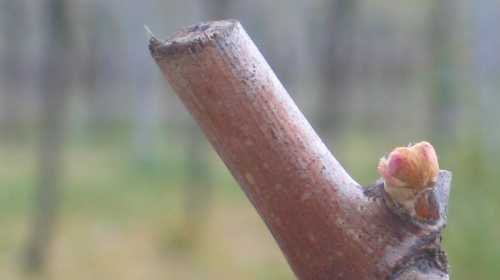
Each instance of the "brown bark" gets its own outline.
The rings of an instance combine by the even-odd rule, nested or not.
[[[426,223],[421,223],[391,207],[380,185],[365,189],[355,182],[323,144],[239,23],[235,21],[220,21],[201,24],[184,29],[165,42],[150,38],[150,51],[170,83],[253,204],[279,244],[291,267],[299,279],[448,279],[446,260],[440,248],[440,232],[446,221],[446,206],[450,175],[447,171],[442,171],[436,193],[439,209],[439,219]]]

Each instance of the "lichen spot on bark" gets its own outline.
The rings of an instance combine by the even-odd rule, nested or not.
[[[255,183],[254,177],[252,176],[253,175],[247,172],[245,175],[246,178],[249,184],[254,185]]]

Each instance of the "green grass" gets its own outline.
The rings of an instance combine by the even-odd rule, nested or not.
[[[50,267],[52,279],[64,279],[76,275],[83,279],[165,279],[163,275],[173,273],[172,279],[294,279],[271,236],[224,166],[213,152],[207,153],[214,192],[211,205],[203,219],[196,242],[183,237],[191,236],[183,226],[183,187],[189,175],[184,158],[186,148],[180,136],[160,137],[169,134],[161,132],[151,149],[154,156],[147,161],[134,160],[132,145],[128,138],[129,129],[123,128],[105,134],[69,136],[64,147],[64,174],[62,178],[63,199]],[[493,279],[500,274],[500,266],[496,265],[500,259],[500,225],[497,221],[500,210],[500,191],[498,187],[496,171],[484,162],[477,144],[468,140],[442,150],[441,166],[454,172],[453,188],[450,204],[449,225],[445,233],[444,243],[450,258],[453,279]],[[35,137],[14,144],[0,145],[0,267],[0,279],[20,279],[17,266],[27,233],[37,175]],[[371,184],[377,177],[375,167],[382,153],[392,149],[390,144],[357,135],[339,139],[334,146],[337,157],[351,174],[362,184]],[[128,274],[117,272],[109,267],[124,267]],[[246,245],[243,253],[240,244]]]

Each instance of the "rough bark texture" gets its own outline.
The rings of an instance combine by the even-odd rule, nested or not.
[[[161,42],[153,37],[150,41],[151,53],[175,91],[201,127],[205,134],[268,226],[298,278],[303,279],[448,279],[446,259],[440,248],[440,231],[446,222],[446,204],[449,188],[450,172],[442,171],[435,193],[441,217],[431,222],[422,223],[390,206],[381,184],[365,189],[353,180],[325,146],[299,110],[256,47],[239,23],[231,20],[198,24],[180,31],[167,41]]]

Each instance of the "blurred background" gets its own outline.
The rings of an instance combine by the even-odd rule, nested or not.
[[[158,37],[165,38],[181,27],[212,19],[233,18],[240,20],[301,109],[346,169],[364,186],[378,179],[376,168],[379,158],[396,146],[423,140],[431,141],[438,151],[441,167],[454,172],[448,227],[444,237],[454,279],[496,279],[500,273],[500,190],[498,180],[500,161],[500,0],[464,1],[317,0],[311,1],[289,0],[146,0],[142,1],[54,0],[0,0],[0,279],[294,279],[277,246],[254,210],[163,78],[148,52],[143,24],[148,24]]]

